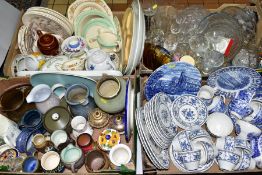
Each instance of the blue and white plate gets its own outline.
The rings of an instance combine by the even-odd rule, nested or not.
[[[125,128],[125,138],[127,142],[129,142],[131,134],[131,130],[130,125],[131,116],[129,115],[132,115],[133,111],[131,111],[130,106],[131,108],[130,103],[132,104],[135,102],[131,101],[130,102],[131,97],[132,83],[130,79],[127,82],[126,86],[126,90],[125,105],[125,112],[124,116]]]
[[[176,124],[180,127],[184,129],[190,129],[202,126],[206,121],[207,117],[207,108],[205,104],[202,100],[195,96],[191,95],[182,95],[173,101],[171,110],[172,116]]]
[[[216,92],[217,95],[221,95],[227,98],[234,98],[240,90],[256,91],[261,85],[262,81],[261,75],[254,70],[254,69],[246,67],[242,67],[230,66],[231,67],[226,67],[218,70],[211,74],[207,80],[207,84],[212,87],[215,88]]]
[[[172,97],[177,95],[186,94],[191,94],[196,95],[201,85],[201,75],[198,69],[192,65],[184,62],[171,62],[160,67],[153,72],[149,77],[145,85],[144,91],[146,99],[149,100],[156,94],[160,92],[164,92]]]
[[[147,128],[146,125],[145,117],[143,108],[138,108],[136,112],[136,122],[138,130],[138,133],[143,146],[149,158],[155,166],[159,169],[168,169],[169,167],[169,160],[168,151],[164,149],[162,149],[158,146],[157,146]]]

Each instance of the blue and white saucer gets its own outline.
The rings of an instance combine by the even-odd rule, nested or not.
[[[221,95],[227,98],[234,98],[238,93],[241,90],[255,91],[261,86],[262,80],[261,75],[254,70],[254,69],[246,67],[242,67],[230,66],[231,67],[226,67],[218,70],[211,74],[207,80],[207,84],[212,87],[216,89],[216,95]]]
[[[172,96],[184,94],[191,94],[196,95],[201,85],[201,75],[198,69],[192,65],[184,62],[171,62],[160,67],[153,72],[149,77],[145,85],[145,89],[144,90],[145,96],[148,101],[156,94],[160,92],[163,92],[167,94]]]
[[[207,108],[205,104],[202,100],[195,96],[191,95],[182,95],[174,100],[172,104],[171,112],[173,119],[178,126],[184,129],[190,129],[202,126],[206,121],[207,117]]]

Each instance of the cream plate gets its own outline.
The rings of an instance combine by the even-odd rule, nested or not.
[[[74,13],[77,7],[80,5],[85,2],[94,2],[98,4],[103,7],[105,11],[106,11],[108,16],[113,19],[113,15],[111,10],[105,2],[104,0],[76,0],[75,2],[70,5],[67,11],[67,15],[70,22],[73,24],[75,19],[74,18]]]

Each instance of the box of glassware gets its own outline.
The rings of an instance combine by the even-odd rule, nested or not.
[[[207,10],[200,6],[191,6],[182,10],[178,10],[171,6],[160,6],[153,17],[147,17],[146,24],[147,29],[146,34],[146,38],[142,62],[140,68],[142,72],[147,73],[154,71],[163,64],[180,60],[189,62],[195,65],[200,70],[202,75],[207,77],[212,72],[220,68],[227,66],[244,66],[253,68],[260,72],[262,71],[261,48],[262,27],[261,17],[262,13],[260,0],[256,6],[248,6],[245,4],[224,4],[216,9]]]
[[[133,1],[126,11],[112,12],[108,5],[102,0],[89,2],[81,0],[77,0],[69,6],[66,17],[63,15],[51,9],[42,7],[32,7],[20,15],[22,16],[16,32],[14,35],[10,50],[7,56],[4,67],[4,74],[11,77],[20,76],[32,75],[39,72],[48,72],[53,73],[58,71],[77,75],[93,77],[100,77],[104,73],[116,76],[131,75],[134,71],[137,65],[139,65],[143,51],[145,31],[145,22],[141,5],[138,0]]]

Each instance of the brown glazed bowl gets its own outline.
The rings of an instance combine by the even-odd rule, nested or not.
[[[86,154],[85,165],[87,171],[90,172],[95,172],[104,169],[108,169],[110,164],[109,161],[108,157],[103,151],[97,150],[92,150]]]
[[[39,37],[39,38],[37,42],[37,46],[41,53],[43,53],[45,55],[50,55],[54,56],[59,54],[59,43],[56,37],[50,34],[44,34],[39,30],[38,29],[37,33]]]

